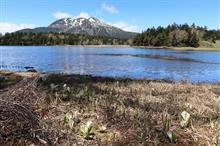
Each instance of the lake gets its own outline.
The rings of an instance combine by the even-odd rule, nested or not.
[[[146,49],[127,47],[96,48],[94,47],[66,46],[0,46],[0,70],[25,71],[24,67],[33,67],[42,72],[50,72],[74,74],[78,74],[99,76],[122,77],[157,79],[186,80],[197,82],[220,82],[220,52],[190,51],[182,51],[162,49]]]

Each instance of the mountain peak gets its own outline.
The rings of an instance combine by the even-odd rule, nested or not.
[[[109,37],[127,39],[132,38],[138,33],[127,32],[121,29],[107,24],[94,17],[85,18],[81,17],[80,18],[68,17],[70,18],[66,18],[60,19],[54,22],[47,27],[32,29],[34,30],[27,30],[25,31],[40,32],[48,32],[65,33],[84,34],[94,36],[104,36]]]
[[[98,22],[102,22],[100,20],[94,17],[90,17],[89,19],[88,17],[88,21],[92,22],[93,23]]]
[[[109,26],[103,22],[102,22],[98,19],[94,17],[85,18],[83,17],[78,18],[70,17],[68,18],[64,18],[56,21],[50,25],[48,26],[52,28],[69,27],[73,27],[85,25],[101,26]]]

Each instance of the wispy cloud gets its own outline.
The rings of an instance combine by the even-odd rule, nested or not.
[[[55,12],[57,13],[53,13],[54,18],[57,19],[67,18],[71,17],[76,19],[77,18],[81,18],[81,17],[85,18],[89,18],[91,16],[89,14],[85,12],[81,12],[78,14],[74,16],[68,13],[64,12]]]
[[[113,23],[108,23],[108,24],[122,29],[122,30],[134,32],[138,32],[139,30],[138,26],[130,24],[124,21],[121,21]]]
[[[33,24],[21,23],[19,24],[7,22],[2,22],[4,23],[0,23],[0,27],[2,32],[1,33],[5,34],[5,33],[9,32],[8,33],[17,31],[23,29],[29,28],[33,28],[36,26]]]
[[[81,18],[82,17],[83,18],[87,18],[87,20],[90,16],[91,15],[85,12],[81,12],[77,15],[72,17],[75,18]]]
[[[95,13],[95,14],[100,15],[102,15],[102,11],[101,10],[97,10]]]
[[[101,5],[101,9],[106,11],[110,13],[116,13],[114,14],[118,13],[120,12],[116,9],[117,8],[112,5],[108,5],[104,3]]]
[[[55,19],[59,19],[71,17],[71,14],[64,12],[55,12],[57,13],[53,13],[53,15]]]
[[[138,32],[139,30],[138,26],[131,24],[130,24],[125,21],[117,21],[119,22],[109,23],[108,24],[122,29],[126,31]],[[53,14],[55,18],[59,19],[64,18],[70,17],[75,18],[73,19],[84,17],[82,18],[87,18],[87,19],[92,16],[89,13],[85,12],[81,12],[78,14],[74,16],[74,15],[69,14],[65,12],[58,12]],[[113,6],[109,6],[104,3],[102,5],[102,9],[106,9],[105,10],[111,13],[118,13],[118,10]],[[99,10],[100,11],[96,11],[96,12],[101,14],[103,12]],[[131,21],[137,21],[135,20],[131,19],[133,20]],[[103,19],[102,21],[104,21]]]

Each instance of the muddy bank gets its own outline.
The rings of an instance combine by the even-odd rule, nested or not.
[[[194,84],[187,82],[176,82],[160,80],[138,80],[114,78],[107,78],[73,75],[50,74],[30,73],[27,76],[26,73],[15,73],[11,72],[5,73],[1,72],[0,76],[8,79],[6,80],[0,80],[0,84],[4,85],[0,90],[0,101],[5,101],[21,105],[25,105],[30,108],[31,114],[36,120],[40,134],[37,132],[28,136],[8,135],[6,139],[0,132],[0,144],[28,145],[32,144],[39,145],[128,145],[216,145],[220,143],[220,84]],[[2,112],[0,117],[4,116],[4,112]],[[9,79],[12,83],[8,84]],[[189,119],[184,115],[188,115]]]

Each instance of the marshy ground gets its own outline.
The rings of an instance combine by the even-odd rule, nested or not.
[[[139,145],[220,145],[220,84],[215,84],[201,83],[195,84],[187,82],[176,82],[161,80],[140,80],[116,78],[107,78],[86,76],[74,75],[48,74],[29,73],[0,72],[0,124],[1,128],[0,135],[0,145],[83,145],[114,145],[112,146]]]

